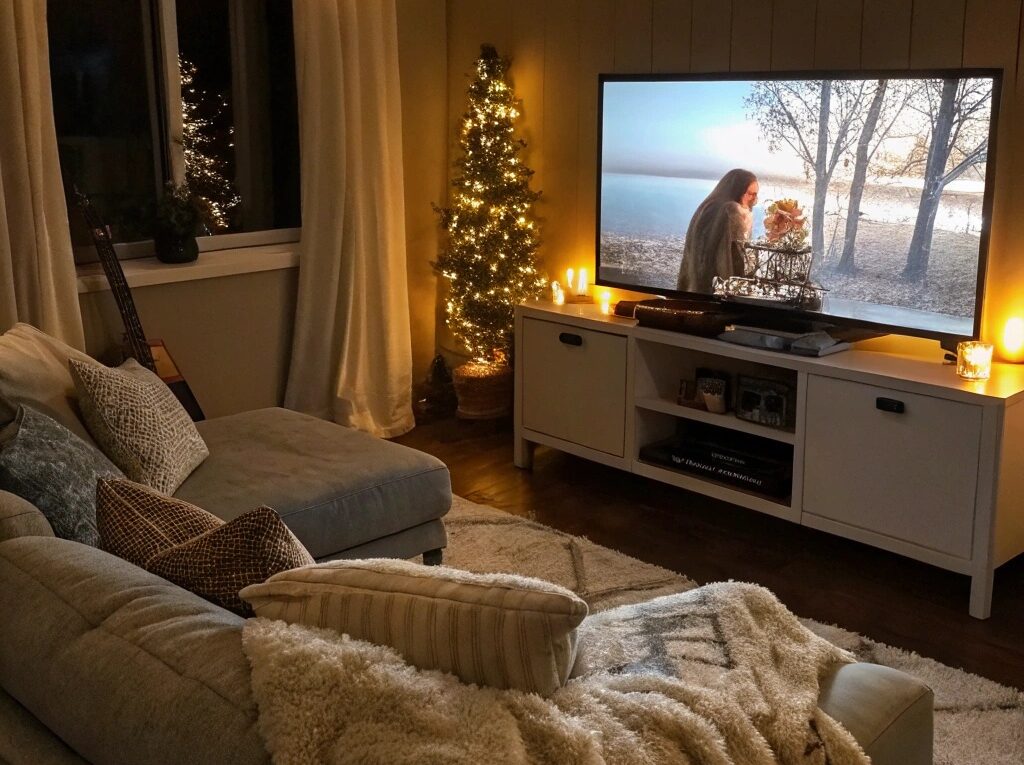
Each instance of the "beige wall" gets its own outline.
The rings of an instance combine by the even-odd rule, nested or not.
[[[135,288],[131,291],[147,337],[162,339],[209,418],[246,410],[281,405],[294,325],[297,268],[279,270]],[[121,342],[123,328],[111,291],[105,291],[80,295],[88,352],[106,361]]]
[[[524,159],[535,171],[534,188],[544,192],[536,211],[542,220],[542,260],[550,274],[561,274],[567,266],[594,265],[597,75],[601,72],[662,72],[852,68],[997,66],[1006,68],[998,140],[995,199],[984,324],[986,337],[995,338],[1008,316],[1024,314],[1024,188],[1012,182],[1024,169],[1024,120],[1016,115],[1024,108],[1024,78],[1016,79],[1021,0],[716,0],[436,0],[446,8],[448,149],[455,151],[455,121],[465,104],[466,77],[482,42],[491,42],[513,59],[512,74],[516,91],[523,101],[522,135],[529,143]],[[935,343],[896,341],[899,349],[935,351]],[[420,92],[418,98],[445,101],[443,93]]]

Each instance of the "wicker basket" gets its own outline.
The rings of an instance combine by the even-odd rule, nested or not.
[[[457,416],[466,419],[492,419],[504,416],[511,412],[513,396],[513,375],[511,367],[504,365],[469,362],[454,369],[452,376],[458,400]]]

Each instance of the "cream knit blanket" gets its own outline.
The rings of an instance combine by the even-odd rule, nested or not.
[[[754,585],[723,582],[590,616],[581,627],[581,652],[572,680],[548,699],[524,693],[465,685],[453,676],[409,666],[396,652],[329,631],[255,618],[244,626],[243,644],[252,666],[252,687],[259,709],[259,728],[275,763],[285,765],[316,763],[451,763],[470,765],[489,763],[597,764],[602,763],[742,765],[797,763],[804,765],[867,765],[868,760],[849,733],[816,707],[820,678],[838,663],[853,661],[851,656],[804,628],[769,591]]]

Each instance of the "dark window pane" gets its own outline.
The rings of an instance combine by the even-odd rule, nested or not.
[[[176,9],[182,88],[183,137],[186,177],[192,189],[212,203],[208,224],[211,233],[243,232],[299,226],[298,148],[291,0],[249,0],[232,4],[225,0],[177,0]]]
[[[155,98],[152,91],[151,63],[145,42],[149,39],[141,3],[118,0],[49,0],[47,9],[53,101],[61,169],[66,183],[73,183],[89,195],[102,216],[111,224],[116,242],[146,239],[151,234],[149,225],[160,173],[159,159],[154,153],[155,123],[151,114]],[[91,245],[91,239],[69,199],[74,245]]]

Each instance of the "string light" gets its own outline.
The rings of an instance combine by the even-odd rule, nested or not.
[[[533,172],[516,157],[526,144],[514,138],[514,122],[521,114],[507,77],[508,61],[499,57],[493,47],[484,45],[475,66],[476,76],[468,90],[468,105],[459,130],[462,155],[455,165],[457,171],[449,207],[437,208],[442,227],[448,234],[448,242],[435,265],[450,284],[450,295],[445,304],[448,325],[458,340],[469,349],[475,362],[498,363],[510,354],[514,305],[540,295],[547,285],[535,267],[535,254],[539,243],[530,211],[540,192],[530,191],[529,182]]]

